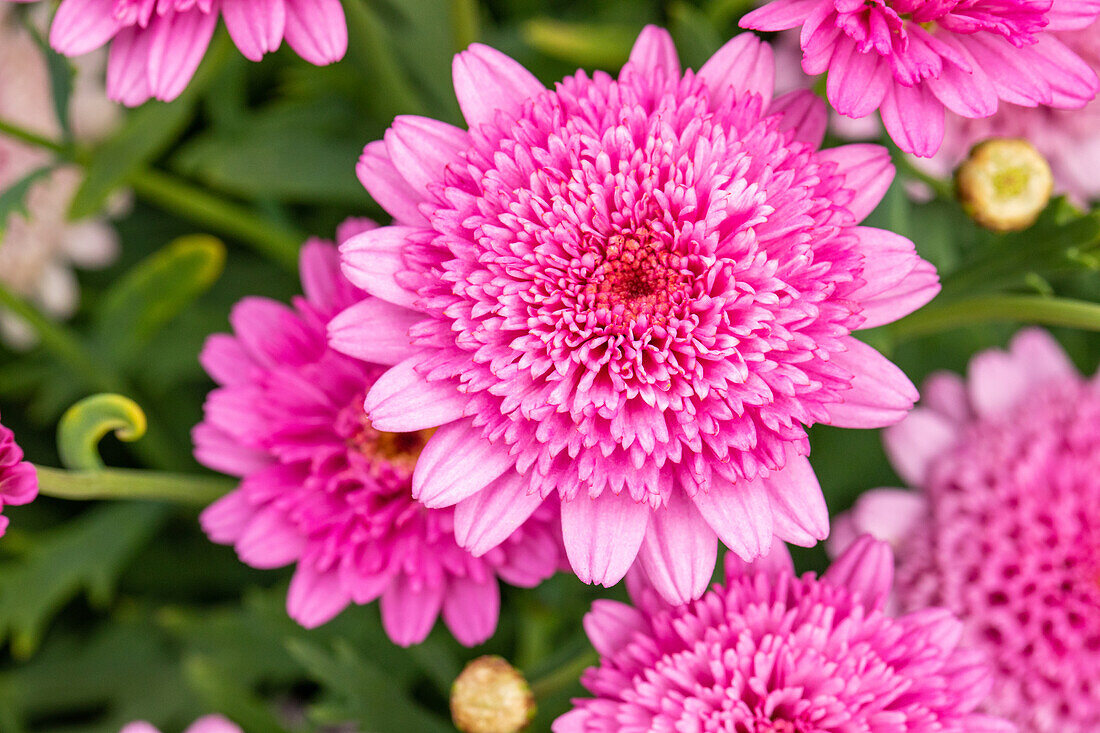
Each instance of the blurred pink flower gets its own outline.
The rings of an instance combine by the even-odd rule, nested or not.
[[[1066,111],[1044,106],[1031,108],[1005,103],[992,118],[971,119],[948,113],[944,142],[939,152],[930,159],[918,159],[914,161],[922,170],[939,177],[948,177],[965,158],[975,144],[992,137],[1025,138],[1049,161],[1054,176],[1056,192],[1067,194],[1080,205],[1100,197],[1100,102],[1094,100],[1080,110]],[[1100,72],[1100,22],[1095,22],[1086,29],[1052,34],[1082,58],[1096,71]]]
[[[342,315],[338,348],[392,366],[366,398],[370,417],[381,430],[439,429],[427,444],[413,475],[413,495],[430,508],[456,505],[456,536],[480,556],[520,525],[545,497],[560,496],[566,554],[581,580],[611,586],[637,560],[669,601],[687,601],[703,593],[713,571],[718,538],[746,559],[766,553],[776,537],[807,546],[828,535],[828,511],[809,462],[805,426],[817,422],[849,427],[877,427],[901,420],[918,395],[904,373],[849,333],[893,321],[928,301],[939,289],[936,273],[904,237],[857,225],[879,202],[894,174],[886,149],[863,144],[818,151],[826,126],[824,104],[807,91],[772,99],[772,50],[749,33],[736,36],[698,71],[683,73],[668,32],[650,26],[642,32],[620,77],[579,72],[548,91],[524,67],[496,50],[477,44],[454,59],[455,89],[470,131],[421,117],[402,117],[360,158],[359,179],[396,220],[342,246],[344,272],[385,307]]]
[[[827,95],[832,105],[843,115],[860,119],[879,109],[887,131],[902,150],[925,158],[935,154],[943,141],[945,108],[970,119],[988,117],[997,111],[999,100],[1026,106],[1044,105],[1068,109],[1081,108],[1100,91],[1100,80],[1090,66],[1050,32],[1085,28],[1100,15],[1099,0],[775,0],[743,17],[741,26],[769,32],[800,27],[804,70],[812,75],[828,72]]]
[[[258,62],[265,53],[276,50],[285,39],[298,55],[315,65],[326,65],[342,59],[347,47],[347,28],[340,0],[61,0],[50,31],[50,44],[60,53],[77,57],[111,42],[106,81],[109,98],[133,107],[153,98],[165,101],[176,99],[190,81],[204,55],[215,30],[219,17],[223,17],[232,40],[246,58]]]
[[[325,326],[333,315],[350,306],[361,312],[391,313],[393,308],[351,286],[340,275],[336,247],[314,239],[304,246],[301,259],[305,297],[296,299],[292,308],[264,298],[246,298],[235,307],[230,319],[236,333],[211,336],[201,355],[202,364],[221,386],[208,395],[204,421],[194,429],[195,454],[200,462],[219,471],[244,477],[241,486],[203,511],[201,525],[213,541],[234,545],[244,563],[266,569],[297,562],[288,597],[288,613],[303,626],[313,627],[330,620],[351,602],[366,604],[380,597],[384,629],[397,644],[406,645],[423,641],[440,613],[458,640],[469,646],[486,640],[496,628],[499,605],[498,577],[515,585],[532,586],[551,575],[562,562],[554,506],[541,507],[494,550],[477,559],[455,543],[453,509],[427,509],[410,496],[411,471],[429,432],[381,432],[365,417],[362,398],[386,368],[337,353],[326,346]],[[340,231],[340,239],[375,225],[352,221]]]
[[[853,511],[836,522],[837,547],[861,532],[871,532],[896,546],[898,579],[895,602],[901,609],[919,609],[931,604],[945,606],[963,618],[966,642],[985,651],[994,664],[995,688],[983,710],[1012,720],[1029,733],[1095,733],[1100,727],[1100,473],[1100,376],[1083,380],[1054,339],[1041,330],[1025,330],[1014,338],[1008,351],[988,350],[971,359],[967,381],[948,373],[935,374],[924,386],[925,403],[886,433],[886,447],[899,474],[919,492],[885,488],[863,494]]]
[[[183,733],[243,733],[241,728],[227,719],[219,715],[209,715],[199,719],[186,729]],[[160,733],[159,729],[145,721],[135,721],[124,726],[118,733]]]
[[[0,282],[50,315],[59,318],[69,317],[79,304],[79,286],[72,267],[93,268],[107,266],[118,253],[117,235],[105,219],[97,217],[71,222],[67,216],[71,201],[83,178],[77,166],[64,165],[56,167],[33,183],[25,199],[26,213],[11,214],[6,222],[0,222]],[[0,2],[0,103],[0,119],[50,138],[58,138],[61,133],[52,99],[46,60],[34,39],[7,4]],[[101,55],[92,55],[77,65],[69,112],[74,133],[79,141],[95,140],[108,134],[118,122],[117,108],[102,97]],[[0,134],[0,192],[12,187],[29,175],[52,164],[50,153]],[[4,310],[0,314],[0,335],[12,346],[28,346],[34,342],[34,334],[24,322]],[[46,21],[35,14],[32,20]]]
[[[23,451],[17,443],[11,430],[0,424],[0,510],[6,505],[24,505],[35,499],[38,492],[38,481],[35,467],[24,459]],[[0,515],[0,537],[5,533],[9,522],[8,518]]]
[[[764,561],[746,567],[730,554],[725,586],[719,585],[693,604],[672,608],[636,608],[610,600],[596,601],[583,626],[601,658],[600,666],[588,669],[581,680],[595,698],[575,700],[576,708],[554,722],[553,733],[642,733],[650,731],[726,731],[741,733],[821,733],[840,731],[1007,733],[1015,729],[1007,722],[974,712],[990,690],[990,674],[980,655],[959,646],[960,621],[942,609],[928,608],[895,618],[882,610],[892,582],[892,558],[888,546],[864,536],[819,579],[812,574],[796,576],[783,547]]]

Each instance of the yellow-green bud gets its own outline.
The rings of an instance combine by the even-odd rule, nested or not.
[[[1034,223],[1049,201],[1053,188],[1053,179],[1049,163],[1027,140],[1013,138],[993,138],[976,145],[956,173],[956,187],[959,199],[967,213],[981,226],[997,231],[1015,231],[1025,229]]]
[[[452,687],[450,704],[453,722],[462,733],[515,733],[524,729],[534,716],[536,708],[534,698],[525,677],[500,656],[482,656],[470,662],[455,681]]]

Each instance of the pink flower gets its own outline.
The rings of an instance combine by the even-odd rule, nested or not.
[[[29,462],[25,461],[23,451],[15,441],[12,430],[0,424],[0,510],[5,505],[24,505],[35,499],[38,492],[38,481],[35,467]],[[5,533],[9,522],[8,518],[0,515],[0,537]]]
[[[244,57],[257,62],[266,53],[276,50],[284,39],[305,61],[322,66],[341,60],[347,48],[347,29],[340,0],[62,0],[51,27],[50,44],[59,52],[69,56],[80,56],[111,42],[107,73],[107,96],[132,107],[154,98],[165,101],[174,100],[188,84],[204,55],[221,15],[232,38]]]
[[[411,469],[430,432],[383,432],[369,422],[363,410],[363,396],[385,368],[340,354],[326,347],[325,327],[332,315],[355,303],[358,310],[392,312],[387,303],[367,297],[340,277],[336,248],[315,239],[304,246],[301,259],[305,295],[290,307],[262,298],[245,298],[230,316],[236,334],[211,336],[200,359],[221,387],[211,392],[205,406],[205,419],[194,431],[196,458],[213,469],[244,477],[240,487],[204,510],[202,526],[212,541],[234,545],[243,562],[262,569],[297,563],[287,599],[289,615],[307,628],[330,620],[351,602],[366,604],[380,597],[383,625],[396,644],[407,645],[423,641],[440,613],[458,640],[469,646],[486,640],[496,627],[499,604],[498,577],[519,586],[533,586],[556,571],[561,561],[553,506],[542,507],[495,550],[477,559],[454,542],[454,510],[425,508],[410,497]],[[367,224],[353,223],[354,230],[367,229]],[[340,238],[352,232],[346,224]]]
[[[960,621],[942,609],[925,609],[896,618],[883,612],[883,604],[892,583],[892,560],[888,546],[864,536],[819,579],[812,574],[796,576],[783,549],[764,563],[727,566],[726,586],[717,585],[698,602],[674,608],[636,608],[609,600],[596,601],[584,620],[585,631],[601,656],[600,666],[587,670],[581,680],[595,698],[575,700],[576,707],[553,724],[554,733],[641,733],[651,731],[728,731],[732,733],[831,733],[837,731],[999,733],[1015,730],[1006,722],[973,711],[989,692],[991,677],[980,655],[959,646]]]
[[[1026,106],[1044,105],[1071,109],[1080,108],[1100,91],[1100,80],[1090,66],[1049,32],[1085,28],[1100,15],[1099,0],[775,0],[743,17],[741,26],[768,32],[801,27],[802,66],[809,75],[828,73],[827,96],[840,114],[859,119],[879,109],[885,128],[902,150],[927,158],[939,149],[944,133],[945,108],[970,119],[987,117],[996,112],[999,100]]]
[[[184,733],[243,733],[242,729],[227,719],[219,715],[210,715],[200,718],[188,727]],[[124,726],[119,733],[160,733],[159,729],[145,721],[135,721]]]
[[[454,59],[454,86],[470,132],[430,119],[400,116],[382,140],[367,145],[357,170],[366,188],[395,218],[394,225],[362,234],[342,246],[344,273],[385,305],[342,314],[337,347],[392,367],[369,392],[366,407],[379,430],[439,429],[425,447],[413,476],[413,495],[429,507],[455,506],[456,537],[479,556],[519,526],[545,497],[560,496],[564,542],[571,565],[582,581],[610,585],[621,579],[636,558],[665,597],[678,602],[700,596],[712,575],[718,538],[746,559],[767,553],[774,537],[809,546],[828,533],[827,510],[809,462],[805,425],[818,422],[851,427],[883,426],[900,420],[918,396],[905,375],[850,332],[892,321],[925,303],[939,290],[936,275],[907,240],[888,232],[856,226],[877,204],[894,175],[886,150],[861,144],[817,152],[825,125],[825,106],[807,91],[772,99],[772,50],[749,33],[734,38],[696,73],[682,72],[667,31],[644,29],[618,79],[579,72],[548,91],[518,62],[478,44]]]
[[[962,617],[966,642],[984,651],[994,664],[994,690],[983,710],[1012,720],[1029,733],[1095,733],[1100,727],[1100,449],[1100,376],[1082,380],[1057,343],[1042,330],[1025,330],[1014,338],[1008,351],[990,350],[973,357],[966,381],[947,373],[934,375],[925,386],[925,403],[886,433],[886,447],[899,474],[920,492],[882,489],[866,493],[837,529],[850,535],[868,530],[897,546],[896,604],[906,610],[941,604]]]
[[[1100,134],[1100,101],[1094,100],[1081,110],[1065,111],[1043,106],[1030,108],[1011,104],[1002,105],[994,116],[983,119],[970,119],[951,114],[947,115],[944,142],[939,152],[929,160],[917,159],[918,166],[933,175],[946,178],[967,156],[972,146],[983,140],[995,137],[1026,138],[1049,161],[1054,176],[1056,192],[1067,194],[1080,204],[1100,198]],[[1095,22],[1086,29],[1053,33],[1055,37],[1086,61],[1094,71],[1100,71],[1100,22]]]

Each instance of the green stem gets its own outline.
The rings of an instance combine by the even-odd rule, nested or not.
[[[1030,323],[1100,331],[1100,304],[1085,301],[1036,295],[999,294],[974,297],[951,302],[938,306],[933,304],[883,328],[892,339],[900,341],[961,327],[1000,321]]]
[[[0,133],[19,140],[33,146],[47,149],[59,154],[68,159],[73,159],[73,152],[65,146],[25,129],[7,122],[0,120]]]
[[[140,172],[129,179],[130,184],[139,196],[169,211],[205,225],[221,234],[239,239],[291,271],[296,273],[299,247],[307,237],[291,229],[271,223],[254,215],[244,207],[228,202],[171,175],[150,168]]]
[[[891,141],[890,146],[895,164],[899,166],[905,176],[916,179],[931,188],[937,198],[951,200],[955,198],[955,191],[954,184],[951,180],[941,179],[924,172],[914,165],[910,157],[899,149]]]
[[[181,474],[135,469],[106,469],[91,471],[68,471],[56,468],[37,466],[40,494],[47,496],[71,500],[134,499],[165,501],[191,505],[206,506],[232,490],[236,484],[232,480],[193,474]]]
[[[578,683],[579,678],[586,668],[599,664],[598,654],[593,650],[588,650],[583,653],[567,661],[555,669],[531,683],[531,689],[536,701],[542,701],[564,688]]]

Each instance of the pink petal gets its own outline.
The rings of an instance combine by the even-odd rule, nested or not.
[[[296,312],[282,303],[262,297],[247,296],[232,307],[229,319],[239,341],[251,358],[260,365],[269,366],[285,363],[299,364],[317,358],[323,350],[324,344],[311,327],[306,326]]]
[[[837,112],[851,118],[863,118],[874,112],[882,102],[892,81],[892,75],[886,60],[875,50],[861,52],[853,41],[847,40],[838,44],[834,53],[827,79],[827,96]]]
[[[235,546],[239,557],[243,562],[255,568],[270,569],[284,566],[297,560],[306,546],[306,540],[298,528],[291,523],[281,510],[270,508],[260,509],[252,519]]]
[[[561,515],[563,538],[567,556],[578,578],[583,582],[610,587],[621,580],[637,556],[645,534],[651,510],[647,504],[636,502],[626,492],[616,495],[606,490],[594,499],[582,491],[574,499],[562,502]]]
[[[260,61],[264,54],[275,51],[282,43],[286,17],[285,8],[283,0],[221,0],[221,8],[227,29],[236,46],[245,57],[253,61]]]
[[[860,303],[895,287],[906,278],[920,260],[916,253],[913,243],[907,238],[889,231],[868,227],[854,227],[850,230],[858,239],[858,250],[864,259],[861,277],[866,283],[852,292],[851,298]]]
[[[786,30],[801,25],[807,18],[819,5],[819,0],[774,0],[742,17],[740,24],[742,28],[749,28],[762,31],[777,31]]]
[[[1034,383],[1028,367],[1014,359],[1008,353],[998,350],[988,350],[974,356],[969,363],[967,375],[968,389],[971,404],[977,414],[983,417],[992,417],[1003,414],[1024,400],[1034,387]]]
[[[449,382],[427,382],[415,371],[416,357],[412,357],[396,365],[383,374],[370,389],[365,401],[365,408],[375,429],[388,432],[408,432],[440,426],[454,421],[461,417],[467,401]]]
[[[768,109],[774,91],[775,73],[774,57],[771,47],[751,33],[743,33],[736,36],[719,49],[699,70],[698,77],[708,85],[713,106],[729,105],[733,99],[749,94],[758,94],[762,99],[762,109]]]
[[[638,558],[650,582],[666,601],[675,605],[684,604],[701,596],[709,584],[714,571],[717,549],[717,536],[700,514],[691,500],[680,491],[674,491],[665,506],[652,512]]]
[[[369,293],[394,304],[411,308],[416,301],[417,295],[398,283],[395,276],[405,269],[401,253],[407,238],[421,230],[405,226],[388,226],[364,232],[353,237],[340,246],[343,274],[355,285]]]
[[[828,122],[828,112],[824,101],[810,90],[804,89],[793,91],[776,98],[768,109],[768,113],[783,115],[778,129],[794,131],[794,139],[804,142],[816,149],[820,147],[824,139]]]
[[[844,177],[844,186],[854,192],[855,196],[846,206],[853,215],[856,221],[861,221],[871,213],[882,199],[893,180],[896,172],[887,149],[880,145],[862,143],[841,146],[817,152],[818,160],[837,163],[837,174]]]
[[[719,478],[716,473],[708,491],[700,491],[692,498],[702,516],[728,548],[745,560],[750,561],[767,553],[772,546],[774,517],[769,500],[769,492],[761,481],[739,481],[731,483]]]
[[[628,61],[635,70],[647,78],[659,78],[667,82],[679,78],[681,74],[680,64],[674,43],[668,31],[653,25],[647,25],[640,33],[631,51]]]
[[[511,456],[506,444],[493,444],[481,435],[481,429],[473,425],[472,418],[444,425],[429,439],[417,461],[412,480],[412,496],[431,509],[451,506],[485,488],[507,471],[515,467],[515,458]]]
[[[946,107],[957,114],[970,118],[983,118],[993,115],[998,109],[998,99],[995,87],[978,62],[967,49],[966,45],[959,42],[953,34],[940,34],[936,39],[941,43],[946,44],[968,63],[969,70],[962,69],[958,64],[945,61],[940,75],[925,80],[929,88]]]
[[[237,542],[255,515],[256,509],[248,500],[242,491],[234,490],[219,499],[203,510],[199,517],[200,525],[209,539],[216,543],[230,545]]]
[[[133,25],[119,31],[110,46],[107,70],[107,94],[110,99],[131,107],[138,106],[151,98],[152,94],[146,74],[152,39],[152,35],[148,30]]]
[[[194,454],[197,461],[201,464],[216,471],[235,476],[245,476],[263,468],[270,464],[271,458],[265,454],[241,445],[238,441],[224,432],[206,423],[199,423],[192,432],[192,439],[195,446]]]
[[[958,428],[956,424],[931,409],[918,407],[912,410],[901,422],[886,429],[883,434],[886,451],[898,475],[910,486],[924,486],[929,466],[936,458],[955,444],[958,437]]]
[[[179,96],[190,81],[203,57],[217,25],[218,16],[216,12],[203,12],[196,8],[183,12],[176,12],[154,17],[146,30],[152,37],[148,58],[147,77],[152,96],[162,101],[170,101]]]
[[[864,300],[861,304],[860,314],[865,319],[859,329],[866,329],[893,322],[919,309],[935,298],[941,289],[939,278],[935,268],[929,262],[918,259],[915,267],[903,280],[894,286]]]
[[[188,727],[184,733],[242,733],[242,729],[238,726],[226,718],[220,715],[209,715],[198,719]]]
[[[500,600],[499,584],[494,576],[488,575],[484,580],[477,580],[467,577],[455,577],[450,580],[443,599],[442,612],[444,621],[457,640],[465,646],[474,646],[488,640],[496,629],[499,614]]]
[[[1037,328],[1023,329],[1013,337],[1009,346],[1009,352],[1019,365],[1023,367],[1031,378],[1034,385],[1040,385],[1049,381],[1062,379],[1075,380],[1079,378],[1079,374],[1060,344],[1045,330]]]
[[[1011,103],[1026,106],[1046,105],[1051,103],[1053,98],[1049,84],[1030,64],[1020,63],[1023,51],[1001,37],[988,33],[977,33],[957,37],[958,44],[962,44],[989,78],[999,97]]]
[[[930,375],[925,381],[922,387],[923,405],[956,423],[963,423],[970,420],[972,416],[967,389],[965,382],[959,375],[946,371],[938,371]]]
[[[1095,98],[1100,88],[1100,79],[1092,67],[1063,43],[1051,34],[1046,33],[1039,36],[1035,44],[1018,50],[1024,52],[1024,58],[1020,59],[1019,63],[1028,65],[1039,74],[1051,89],[1051,98],[1050,105],[1057,108],[1076,109],[1082,107],[1088,102]]]
[[[844,552],[839,558],[834,561],[824,575],[823,580],[837,587],[847,588],[851,593],[859,595],[866,606],[871,609],[881,609],[888,599],[893,583],[894,563],[893,554],[888,544],[875,539],[869,535],[863,535]]]
[[[528,492],[529,481],[516,471],[509,471],[482,490],[456,504],[454,516],[454,529],[456,541],[473,555],[479,557],[506,540],[528,519],[544,501],[537,492]]]
[[[342,587],[337,570],[320,572],[307,562],[303,562],[297,568],[290,583],[287,599],[287,611],[289,616],[307,629],[315,628],[329,621],[339,614],[351,601],[349,595]]]
[[[424,199],[423,193],[415,190],[398,171],[391,158],[386,143],[380,140],[367,144],[356,166],[356,173],[361,183],[371,196],[392,216],[397,224],[412,225],[424,225],[428,223],[426,218],[419,212],[418,206]]]
[[[361,217],[349,217],[340,223],[336,229],[336,241],[338,245],[363,232],[375,229],[379,227],[378,223],[369,218]]]
[[[829,549],[832,554],[839,555],[862,535],[868,534],[895,547],[915,528],[927,519],[928,503],[920,493],[901,489],[874,489],[863,493],[852,508],[837,520],[837,525],[846,524],[851,531],[851,536],[841,538],[836,531],[829,539]]]
[[[829,517],[824,497],[813,469],[808,459],[788,448],[785,467],[760,480],[767,489],[775,525],[774,534],[784,541],[803,546],[812,546],[829,535]]]
[[[726,553],[724,560],[724,577],[727,584],[734,580],[741,578],[751,573],[761,573],[768,577],[774,578],[784,574],[794,574],[795,570],[788,547],[782,542],[774,542],[768,553],[748,563],[735,553]]]
[[[445,588],[443,583],[429,584],[418,578],[411,578],[404,574],[399,574],[381,597],[380,604],[383,626],[393,642],[401,646],[409,646],[423,641],[430,631],[441,609]]]
[[[304,294],[309,302],[321,308],[328,313],[348,305],[347,298],[357,291],[346,280],[340,272],[340,259],[338,249],[331,243],[312,237],[302,246],[299,256],[299,265]]]
[[[944,104],[924,84],[914,87],[905,87],[895,82],[888,91],[880,108],[881,115],[885,128],[899,148],[919,157],[930,157],[938,151],[943,141],[945,122]]]
[[[591,712],[587,709],[583,708],[573,708],[573,709],[555,719],[551,725],[551,733],[589,733],[589,721],[592,716]],[[979,733],[984,733],[984,731],[979,731]]]
[[[160,733],[159,729],[145,721],[135,721],[124,726],[118,733]]]
[[[1046,12],[1045,16],[1047,23],[1045,30],[1077,30],[1087,28],[1095,22],[1100,11],[1100,0],[1054,0],[1050,9]]]
[[[57,10],[50,29],[50,45],[58,52],[68,56],[79,56],[90,52],[99,48],[109,41],[121,28],[114,16],[114,0],[63,0]]]
[[[404,115],[396,118],[392,126],[385,134],[385,142],[392,161],[400,174],[419,195],[428,196],[428,185],[441,181],[447,166],[460,162],[462,154],[469,146],[469,133],[452,125],[425,117]]]
[[[3,477],[0,481],[0,499],[3,505],[22,505],[32,502],[38,495],[38,485],[37,470],[33,463],[25,461],[20,462],[8,467],[3,470]]]
[[[492,121],[498,112],[510,115],[516,112],[525,101],[546,91],[537,78],[517,62],[504,54],[487,46],[475,43],[455,57],[453,64],[453,78],[456,95],[462,112],[471,130]]]
[[[378,298],[370,297],[352,306],[334,317],[327,326],[328,341],[331,348],[353,357],[370,362],[389,365],[397,364],[414,355],[416,351],[409,336],[409,329],[416,323],[423,320],[423,315]]]
[[[593,602],[591,609],[583,618],[583,628],[593,646],[600,655],[605,657],[614,655],[628,643],[635,633],[644,633],[647,629],[647,623],[643,614],[631,606],[617,601],[600,599]]]
[[[830,416],[829,424],[839,427],[860,428],[884,427],[900,421],[912,407],[919,395],[916,389],[902,371],[873,348],[851,337],[845,339],[849,350],[833,356],[833,363],[854,375],[850,391],[844,393],[844,403],[827,405]]]
[[[324,66],[340,60],[346,53],[348,41],[345,16],[340,0],[285,0],[286,10],[285,39],[294,51],[306,61],[318,66]]]

